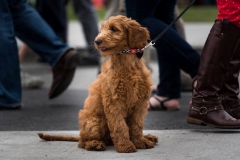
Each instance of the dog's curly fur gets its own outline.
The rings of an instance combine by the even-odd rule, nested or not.
[[[134,152],[138,149],[142,149],[153,148],[158,141],[157,137],[149,134],[147,135],[143,135],[144,118],[147,112],[147,106],[151,91],[150,87],[152,84],[150,71],[146,67],[143,59],[139,59],[135,54],[119,54],[118,52],[126,49],[135,48],[141,49],[146,45],[149,38],[149,33],[146,28],[141,27],[139,23],[124,16],[114,16],[102,23],[100,31],[94,42],[102,42],[95,44],[96,49],[100,50],[102,56],[108,56],[107,60],[102,64],[101,71],[96,80],[89,86],[89,94],[84,104],[84,109],[79,112],[80,135],[78,146],[89,150],[105,150],[106,146],[113,143],[118,152]],[[38,135],[42,138],[44,135]]]
[[[95,44],[96,48],[100,50],[102,55],[108,57],[107,61],[101,65],[101,73],[93,84],[89,88],[89,95],[84,104],[84,109],[79,112],[79,119],[81,130],[80,134],[79,147],[88,149],[105,150],[105,144],[110,143],[111,139],[118,152],[135,152],[137,147],[138,149],[152,148],[157,141],[156,137],[148,135],[147,137],[143,137],[143,131],[144,117],[147,112],[147,105],[151,91],[150,87],[152,84],[150,71],[145,67],[144,60],[136,57],[136,55],[128,54],[118,54],[119,51],[132,48],[143,48],[146,44],[149,38],[149,34],[146,28],[141,27],[137,22],[124,16],[114,16],[116,17],[111,17],[101,25],[100,33],[98,35],[95,40],[101,42],[100,46]]]

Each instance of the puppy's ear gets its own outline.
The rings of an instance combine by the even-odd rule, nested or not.
[[[150,38],[149,32],[146,28],[142,27],[141,26],[140,24],[133,20],[131,20],[131,21],[127,28],[128,44],[130,48],[137,48],[141,49],[142,48],[147,44],[147,40],[151,39]]]

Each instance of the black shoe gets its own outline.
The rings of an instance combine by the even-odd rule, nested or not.
[[[90,49],[86,51],[85,50],[85,54],[84,52],[83,54],[80,61],[79,66],[99,66],[100,62],[99,64],[100,60],[100,55],[99,51],[95,50],[94,51]]]
[[[94,59],[89,57],[83,57],[80,61],[79,66],[98,66],[99,64],[99,60]]]
[[[16,110],[21,108],[23,106],[19,105],[13,107],[0,105],[0,110]]]

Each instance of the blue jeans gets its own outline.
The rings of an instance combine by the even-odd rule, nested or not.
[[[70,47],[61,41],[61,40],[39,15],[34,9],[29,6],[26,0],[1,0],[0,3],[0,54],[0,107],[2,106],[12,108],[16,107],[21,105],[21,93],[20,72],[19,65],[18,50],[16,41],[15,36],[16,36],[28,45],[32,49],[37,53],[46,61],[50,64],[52,68],[54,67],[60,58]]]
[[[193,78],[197,75],[199,65],[200,57],[199,53],[192,48],[185,40],[181,38],[176,29],[174,24],[154,45],[157,51],[158,62],[159,68],[159,81],[157,95],[172,98],[180,98],[181,86],[181,81],[180,68],[187,73]],[[139,22],[142,26],[147,28],[150,32],[150,36],[152,40],[158,36],[174,19],[174,8],[176,4],[176,0],[126,0],[126,6],[127,16],[132,18]]]

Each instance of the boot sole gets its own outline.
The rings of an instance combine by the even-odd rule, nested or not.
[[[240,129],[240,126],[218,126],[210,124],[198,119],[190,117],[187,118],[187,123],[199,125],[208,126],[216,128],[225,129]]]

